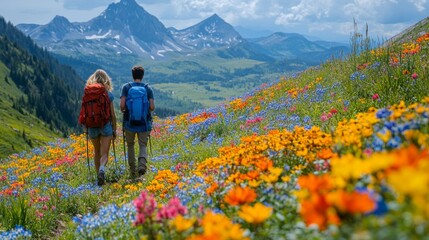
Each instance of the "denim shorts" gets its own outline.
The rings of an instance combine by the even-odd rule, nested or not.
[[[112,136],[113,134],[112,123],[110,122],[108,122],[104,127],[100,128],[88,128],[88,134],[90,139],[94,139],[100,136]]]

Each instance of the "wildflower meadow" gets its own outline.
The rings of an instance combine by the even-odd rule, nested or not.
[[[149,170],[142,182],[129,182],[122,132],[118,132],[107,166],[107,185],[97,187],[93,163],[91,144],[87,145],[86,135],[73,135],[66,139],[59,139],[45,146],[12,155],[0,162],[0,239],[285,239],[429,239],[429,124],[429,34],[421,34],[408,42],[369,47],[367,38],[359,34],[352,44],[355,50],[350,56],[330,60],[317,67],[264,84],[253,91],[212,108],[164,119],[156,118],[149,148]]]

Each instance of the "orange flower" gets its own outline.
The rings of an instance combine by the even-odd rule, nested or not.
[[[374,210],[375,206],[375,201],[370,197],[368,193],[363,193],[355,191],[350,193],[343,191],[339,191],[331,194],[329,196],[330,199],[334,204],[341,212],[354,214],[361,213],[366,213]]]
[[[311,192],[323,192],[324,190],[328,190],[332,188],[333,186],[332,179],[327,175],[315,176],[317,175],[309,175],[307,176],[303,176],[299,177],[298,182],[299,186],[303,189],[306,189]]]
[[[335,155],[330,148],[325,148],[321,150],[317,153],[317,156],[321,159],[326,160],[330,159],[335,156]]]
[[[245,188],[240,187],[236,187],[236,188],[230,190],[227,195],[226,195],[224,200],[229,204],[235,206],[253,202],[255,200],[257,196],[256,192],[252,189],[248,187],[243,187]]]
[[[427,159],[429,157],[429,153],[427,150],[421,151],[414,145],[412,145],[406,148],[403,148],[394,152],[395,160],[396,161],[392,164],[391,169],[396,170],[406,166],[411,166],[415,167],[417,166],[419,161],[423,159]]]
[[[262,160],[257,162],[256,161],[255,166],[258,168],[263,171],[267,170],[271,167],[273,166],[273,162],[272,161],[268,159],[263,158],[259,160]]]
[[[217,183],[213,183],[207,190],[206,188],[206,194],[209,196],[216,191],[217,188],[218,190],[218,185]]]
[[[340,220],[336,213],[334,208],[330,205],[325,195],[314,195],[309,199],[301,202],[300,213],[304,220],[307,225],[316,224],[321,229],[325,229],[328,224],[333,224],[338,225],[340,222]]]
[[[260,175],[258,171],[254,170],[253,171],[249,171],[247,174],[247,175],[250,180],[257,179],[259,176]]]

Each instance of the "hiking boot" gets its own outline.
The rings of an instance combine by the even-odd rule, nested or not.
[[[105,184],[105,175],[104,171],[99,171],[98,176],[98,186],[101,186]]]
[[[139,178],[146,174],[146,169],[144,168],[140,169],[139,168],[138,175]]]
[[[147,167],[146,166],[147,162],[146,158],[143,157],[139,158],[138,163],[139,166],[138,171],[138,177],[140,177],[147,173],[146,172]]]

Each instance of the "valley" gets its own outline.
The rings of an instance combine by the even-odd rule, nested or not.
[[[216,14],[192,26],[182,29],[168,28],[155,16],[148,12],[133,0],[124,0],[111,4],[99,15],[87,22],[73,23],[63,16],[57,16],[46,25],[20,24],[16,26],[40,45],[45,47],[63,63],[72,66],[84,80],[97,68],[104,68],[115,82],[115,93],[119,97],[120,86],[131,80],[130,69],[137,64],[143,65],[147,71],[145,78],[159,93],[157,99],[159,110],[173,110],[180,114],[204,107],[210,107],[232,97],[237,97],[243,93],[251,90],[263,83],[267,83],[280,76],[295,73],[320,64],[328,59],[349,52],[347,44],[321,41],[310,41],[301,35],[293,33],[275,33],[265,37],[250,39],[245,39],[228,23]],[[171,98],[178,102],[176,109],[171,109]],[[158,116],[168,116],[162,112],[158,112]]]

